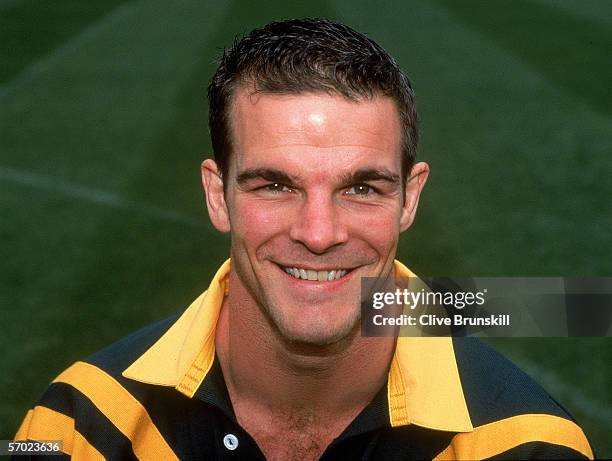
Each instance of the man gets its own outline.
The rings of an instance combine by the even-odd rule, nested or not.
[[[360,335],[360,285],[362,277],[410,276],[412,272],[394,259],[400,233],[410,227],[430,168],[424,163],[416,163],[417,125],[412,87],[391,57],[369,38],[345,26],[316,18],[272,23],[251,33],[225,52],[209,88],[210,126],[215,158],[202,163],[202,176],[210,218],[218,230],[231,233],[231,259],[220,268],[207,291],[179,316],[148,327],[65,371],[55,380],[22,424],[16,439],[63,440],[63,452],[78,458],[332,460],[457,459],[555,457],[593,457],[587,439],[569,415],[531,380],[492,351],[472,339],[369,337]]]

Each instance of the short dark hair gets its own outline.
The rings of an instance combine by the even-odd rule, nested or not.
[[[209,110],[209,127],[215,160],[223,177],[227,176],[232,145],[230,120],[232,99],[238,87],[250,88],[256,93],[285,94],[298,94],[312,92],[323,92],[333,95],[340,95],[355,102],[381,95],[389,97],[396,102],[402,125],[402,177],[406,178],[415,162],[418,139],[418,122],[413,90],[410,82],[392,57],[380,46],[367,36],[345,25],[319,18],[305,18],[270,23],[253,31],[240,39],[236,38],[232,47],[224,50],[217,69],[208,88]]]

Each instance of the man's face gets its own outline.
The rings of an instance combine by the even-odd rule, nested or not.
[[[357,330],[360,316],[360,277],[386,277],[391,273],[399,235],[412,221],[419,194],[427,175],[427,165],[418,163],[414,170],[422,171],[407,183],[401,177],[401,130],[399,114],[392,100],[382,97],[360,102],[351,102],[341,97],[322,94],[275,95],[266,94],[252,95],[241,89],[235,96],[232,117],[233,151],[223,199],[211,183],[216,167],[212,161],[206,161],[203,168],[208,197],[209,210],[214,224],[221,230],[231,230],[232,267],[242,287],[230,287],[243,290],[282,336],[289,341],[321,345],[335,343]],[[211,211],[211,199],[222,205]],[[401,197],[404,189],[407,193],[406,201]]]

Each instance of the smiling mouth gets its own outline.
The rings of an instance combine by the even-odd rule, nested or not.
[[[312,281],[332,281],[340,279],[350,272],[350,269],[344,269],[316,270],[293,267],[282,267],[285,272],[295,278]]]

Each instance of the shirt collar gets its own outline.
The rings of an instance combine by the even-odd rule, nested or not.
[[[398,337],[395,353],[391,363],[387,387],[390,423],[393,427],[411,424],[443,431],[468,432],[473,430],[462,388],[453,348],[452,337]],[[161,338],[122,373],[124,377],[145,383],[174,387],[189,398],[193,397],[213,365],[215,358],[215,330],[223,299],[229,289],[230,260],[227,260],[216,273],[208,289],[193,302]],[[416,277],[409,269],[395,260],[396,277]]]

